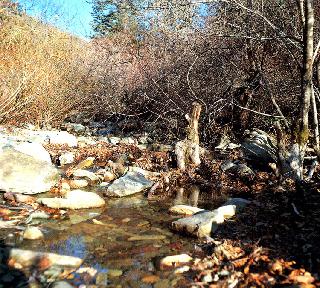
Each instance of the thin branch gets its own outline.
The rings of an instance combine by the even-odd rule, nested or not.
[[[261,112],[247,108],[239,105],[235,103],[232,103],[232,105],[236,106],[241,109],[249,111],[256,114],[268,117],[270,117],[283,120],[283,117],[281,116],[277,116]]]

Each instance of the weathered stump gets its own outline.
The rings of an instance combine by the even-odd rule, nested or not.
[[[188,120],[189,124],[187,128],[187,136],[184,140],[177,142],[175,148],[175,152],[177,159],[177,165],[180,170],[184,171],[189,164],[193,164],[197,166],[201,163],[200,157],[199,134],[198,129],[200,113],[201,113],[201,104],[194,102],[192,112],[191,118],[187,113],[186,118]]]

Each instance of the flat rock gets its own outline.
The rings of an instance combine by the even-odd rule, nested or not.
[[[51,187],[55,185],[59,178],[58,170],[51,164],[45,161],[41,161],[29,155],[18,151],[11,147],[6,147],[0,151],[0,190],[8,192],[28,194],[35,194],[49,191]]]
[[[51,208],[60,209],[60,208],[71,209],[79,209],[90,208],[101,207],[105,205],[105,201],[103,198],[96,194],[92,192],[87,192],[79,190],[72,190],[74,191],[69,191],[65,196],[65,198],[42,198],[38,199],[38,202]]]
[[[74,267],[78,267],[82,264],[83,260],[77,257],[67,256],[51,253],[37,252],[29,250],[18,249],[14,248],[11,249],[7,248],[1,248],[9,250],[8,252],[3,252],[9,254],[8,264],[10,262],[17,263],[21,264],[24,268],[28,267],[32,267],[36,263],[41,263],[41,261],[46,261],[50,267],[51,266]],[[8,254],[3,254],[6,255]]]
[[[192,215],[198,212],[203,211],[205,210],[203,209],[187,205],[174,205],[176,206],[172,206],[169,210],[169,212],[176,214],[185,215]]]
[[[87,170],[79,169],[77,169],[73,171],[72,174],[74,177],[83,178],[87,178],[91,181],[93,182],[98,181],[99,181],[99,177],[94,173]]]
[[[192,257],[187,254],[181,254],[177,255],[167,256],[160,260],[160,266],[161,268],[170,267],[175,267],[183,265],[187,263],[190,263],[193,259]]]
[[[119,197],[129,196],[130,195],[144,191],[144,190],[152,187],[153,183],[153,182],[145,178],[141,173],[135,172],[130,172],[130,171],[120,178],[115,180],[108,188],[106,192],[106,195],[110,196]]]

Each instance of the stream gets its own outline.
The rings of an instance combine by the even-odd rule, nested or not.
[[[158,264],[159,260],[165,256],[186,253],[193,253],[196,242],[196,239],[177,234],[170,230],[170,222],[182,217],[168,213],[168,209],[175,204],[185,204],[214,209],[224,200],[213,202],[201,199],[198,188],[187,196],[184,195],[184,189],[178,189],[175,198],[158,201],[151,201],[141,194],[137,196],[113,199],[108,199],[105,207],[101,209],[89,209],[68,211],[69,217],[65,220],[42,220],[34,219],[32,224],[39,224],[45,235],[45,240],[23,240],[18,237],[13,245],[18,248],[29,249],[34,251],[49,252],[78,257],[84,259],[83,267],[91,267],[97,270],[98,277],[89,277],[84,273],[73,273],[67,282],[77,287],[87,287],[91,284],[98,285],[94,287],[171,287],[184,281],[182,274],[176,275],[173,270],[162,271]]]

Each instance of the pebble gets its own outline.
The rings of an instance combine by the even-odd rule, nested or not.
[[[213,282],[213,279],[211,274],[207,274],[203,276],[201,280],[202,280],[202,282],[208,283]]]
[[[25,239],[32,240],[42,239],[44,236],[40,229],[37,227],[30,226],[26,228],[23,234],[23,238]]]
[[[65,281],[59,281],[54,283],[49,287],[56,288],[72,288],[73,286],[67,282]]]
[[[112,172],[108,171],[107,170],[104,174],[104,180],[105,182],[109,182],[113,181],[116,177]]]
[[[68,183],[71,189],[78,189],[83,188],[88,186],[88,181],[84,179],[76,179],[72,180],[68,180],[70,181]]]

